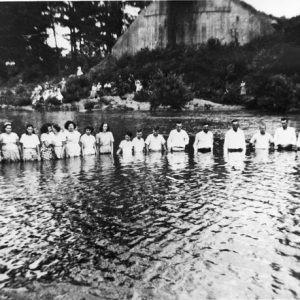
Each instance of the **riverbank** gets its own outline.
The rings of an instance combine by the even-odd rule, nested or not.
[[[21,106],[17,106],[5,104],[0,105],[0,109],[4,110],[27,111],[41,110],[52,111],[77,111],[81,112],[98,111],[150,111],[151,107],[150,102],[139,102],[134,100],[134,94],[128,94],[122,97],[118,96],[103,96],[97,99],[83,99],[77,102],[70,103],[66,104],[56,105],[45,105],[35,108],[31,105]],[[182,111],[233,111],[242,110],[246,108],[241,105],[225,105],[202,99],[195,98],[189,102],[183,107]],[[170,107],[160,106],[156,108],[156,111],[173,111]],[[87,109],[87,102],[88,104],[92,103],[91,108]]]

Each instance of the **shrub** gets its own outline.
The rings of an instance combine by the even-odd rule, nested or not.
[[[140,91],[135,93],[134,96],[134,100],[138,102],[146,102],[150,101],[151,93],[148,89],[143,89]]]
[[[50,97],[52,98],[48,98],[46,102],[47,105],[59,106],[63,103],[55,97]]]
[[[66,90],[62,93],[64,97],[64,103],[69,103],[73,101],[78,101],[89,96],[92,84],[86,76],[82,75],[83,76],[74,76],[69,78],[66,83]]]
[[[90,101],[89,101],[84,104],[84,108],[89,111],[90,111],[94,108],[95,104],[94,102]]]
[[[182,109],[187,102],[193,99],[193,94],[190,89],[183,81],[182,77],[172,73],[165,75],[159,70],[155,75],[152,80],[150,88],[152,92],[150,99],[151,104],[151,108],[154,109],[160,105],[165,106],[170,106],[171,108],[179,110]]]

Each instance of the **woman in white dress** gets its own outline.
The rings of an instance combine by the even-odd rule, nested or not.
[[[81,152],[81,148],[79,144],[81,134],[76,130],[76,124],[72,121],[67,121],[65,124],[65,129],[66,129],[65,133],[66,139],[66,157],[75,157],[80,156]]]
[[[51,160],[55,159],[55,155],[53,145],[53,137],[52,124],[50,123],[45,123],[41,128],[41,138],[40,136],[41,142],[41,156],[42,160]]]
[[[82,156],[91,155],[95,155],[96,153],[96,140],[92,133],[94,130],[94,128],[90,126],[87,126],[84,131],[86,132],[81,136],[80,141],[81,146]]]
[[[65,154],[65,151],[66,137],[64,133],[61,129],[61,128],[58,124],[54,124],[52,125],[53,133],[53,141],[54,151],[57,159],[61,159],[64,158]]]
[[[4,161],[11,162],[19,161],[20,159],[20,153],[19,138],[17,134],[13,132],[12,131],[12,125],[9,121],[4,124],[3,132],[4,131],[0,136],[1,153],[2,155],[0,156]]]
[[[33,125],[29,124],[26,127],[26,133],[22,134],[20,141],[22,152],[22,156],[24,161],[33,161],[40,160],[41,158],[39,145],[40,147],[40,142],[39,137],[35,134],[33,133],[34,129]]]
[[[110,130],[108,123],[104,123],[106,122],[102,123],[100,127],[100,131],[96,136],[96,141],[99,153],[100,154],[113,154],[113,152],[114,138],[112,133]]]

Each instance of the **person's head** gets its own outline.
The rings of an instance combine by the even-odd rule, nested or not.
[[[237,131],[239,127],[239,121],[237,119],[233,119],[235,120],[232,120],[232,127],[234,131]]]
[[[110,128],[108,124],[109,123],[103,122],[100,127],[100,132],[106,132],[110,131]]]
[[[182,127],[182,122],[178,121],[176,124],[176,129],[179,133],[181,131]]]
[[[40,133],[48,133],[52,132],[52,124],[50,123],[46,123],[44,124],[43,124],[40,131],[42,132]]]
[[[281,122],[283,129],[286,129],[288,126],[288,119],[286,118],[281,118]]]
[[[52,127],[54,133],[56,134],[60,132],[61,131],[61,127],[57,124],[53,124]]]
[[[4,122],[3,131],[4,132],[8,134],[12,132],[12,124],[10,122],[6,122],[5,124]]]
[[[264,122],[261,122],[259,125],[259,129],[261,134],[264,135],[266,131],[266,126]]]
[[[136,133],[136,137],[139,139],[143,138],[142,137],[142,130],[141,129],[137,129]]]
[[[125,135],[125,139],[126,141],[130,141],[131,140],[132,134],[130,131],[127,131]]]
[[[159,132],[159,127],[157,126],[156,125],[153,129],[153,134],[155,137],[158,136]]]
[[[87,135],[90,135],[94,130],[94,128],[90,126],[85,127],[85,130],[84,130]]]
[[[34,128],[32,124],[27,124],[26,127],[26,134],[28,135],[32,135],[34,132]]]
[[[203,130],[206,134],[209,130],[209,125],[207,122],[203,124]]]
[[[75,123],[72,121],[67,121],[64,126],[66,130],[71,131],[69,132],[73,132],[76,128],[77,127]]]

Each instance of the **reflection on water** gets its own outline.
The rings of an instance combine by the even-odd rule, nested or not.
[[[115,158],[109,155],[94,156],[42,163],[0,164],[0,284],[12,287],[18,287],[37,279],[49,282],[64,280],[77,284],[96,286],[105,296],[109,288],[120,293],[118,299],[181,299],[252,299],[257,298],[300,299],[300,261],[299,254],[300,242],[299,231],[300,165],[299,152],[253,153],[244,157],[239,153],[231,153],[227,161],[222,155],[182,153],[154,153],[144,156],[135,156]]]

